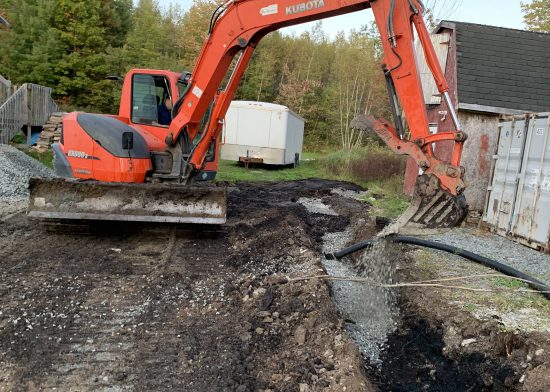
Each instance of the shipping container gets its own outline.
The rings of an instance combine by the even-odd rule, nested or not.
[[[500,122],[498,151],[494,161],[492,182],[487,193],[484,221],[497,233],[513,238],[519,242],[537,249],[549,251],[550,213],[550,118],[549,113],[534,114],[517,116],[504,119]]]
[[[230,106],[225,118],[222,140],[221,159],[236,161],[244,161],[248,160],[275,165],[297,165],[301,158],[302,152],[304,129],[304,119],[285,106],[269,103],[245,101],[233,101]]]

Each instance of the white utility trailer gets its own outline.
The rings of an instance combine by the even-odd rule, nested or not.
[[[301,160],[305,120],[285,106],[270,103],[246,101],[233,101],[226,115],[225,120],[222,139],[221,158],[225,160],[240,161],[244,163],[261,163],[275,165],[296,165]]]

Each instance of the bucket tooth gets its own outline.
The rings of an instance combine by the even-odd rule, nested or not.
[[[31,179],[29,184],[30,198],[27,214],[30,218],[45,221],[113,221],[187,223],[220,225],[226,223],[227,201],[227,188],[208,184],[200,184],[191,186],[175,184],[138,184],[110,183],[57,178],[59,179]]]
[[[439,181],[435,176],[424,174],[418,178],[414,195],[410,206],[396,221],[385,228],[378,236],[385,236],[398,233],[412,235],[426,235],[436,233],[446,229],[450,229],[457,226],[462,223],[467,214],[468,210],[464,196],[462,195],[455,196],[439,188]]]

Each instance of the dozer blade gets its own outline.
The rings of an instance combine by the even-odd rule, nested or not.
[[[42,179],[32,178],[29,183],[30,199],[27,214],[31,218],[43,221],[64,221],[87,220],[149,222],[212,224],[218,225],[226,223],[227,199],[226,187],[219,187],[212,184],[187,185],[169,184],[135,184],[111,183],[65,179]]]
[[[418,177],[414,195],[410,206],[396,221],[385,228],[378,236],[386,236],[391,234],[424,235],[440,232],[460,225],[467,215],[468,209],[464,195],[455,196],[441,189],[439,180],[435,175],[423,175]]]

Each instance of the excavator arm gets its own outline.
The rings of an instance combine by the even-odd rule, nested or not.
[[[461,153],[466,136],[462,131],[448,91],[448,86],[437,58],[422,16],[424,9],[420,0],[233,0],[220,5],[212,17],[208,36],[197,60],[187,89],[175,106],[175,114],[166,139],[168,146],[173,146],[185,139],[189,145],[183,171],[175,162],[174,171],[180,170],[183,182],[187,181],[202,168],[209,148],[219,137],[226,112],[256,47],[265,35],[280,28],[372,8],[384,49],[383,68],[387,80],[396,126],[392,126],[385,120],[362,116],[352,122],[353,127],[376,132],[394,152],[411,156],[423,171],[424,175],[419,180],[412,210],[407,215],[407,220],[429,227],[454,226],[464,218],[466,207],[462,194],[465,188],[463,180],[464,169],[460,165]],[[453,132],[431,134],[414,50],[414,30],[422,46],[426,59],[440,93],[447,103],[456,128]],[[442,141],[454,141],[454,149],[451,162],[443,162],[434,155],[432,145]],[[410,131],[410,138],[405,138],[404,126],[399,115],[398,101],[401,106]],[[222,88],[222,83],[236,56],[238,60],[226,86]],[[211,104],[212,110],[204,129],[200,129],[201,122]],[[195,144],[188,142],[199,139]]]
[[[280,28],[371,8],[374,14],[384,48],[383,66],[391,92],[399,99],[410,130],[410,140],[403,140],[403,125],[393,128],[384,120],[364,119],[353,122],[359,127],[367,125],[381,136],[388,145],[398,153],[410,155],[426,173],[435,175],[441,183],[441,188],[452,195],[461,194],[464,189],[460,159],[465,136],[462,132],[448,92],[448,86],[438,61],[422,17],[423,5],[417,0],[255,0],[234,0],[221,5],[213,15],[208,36],[192,73],[187,92],[178,103],[167,141],[169,145],[176,144],[183,131],[189,140],[194,140],[199,133],[201,121],[210,105],[214,102],[208,124],[188,158],[186,177],[201,168],[211,143],[219,137],[224,117],[254,50],[262,38],[270,32]],[[455,121],[456,131],[431,135],[418,71],[414,53],[414,27],[424,50],[425,56],[440,92],[449,105],[452,116]],[[433,154],[432,143],[450,140],[456,143],[451,163],[440,162]],[[228,83],[222,91],[220,87],[236,55],[240,56]]]

